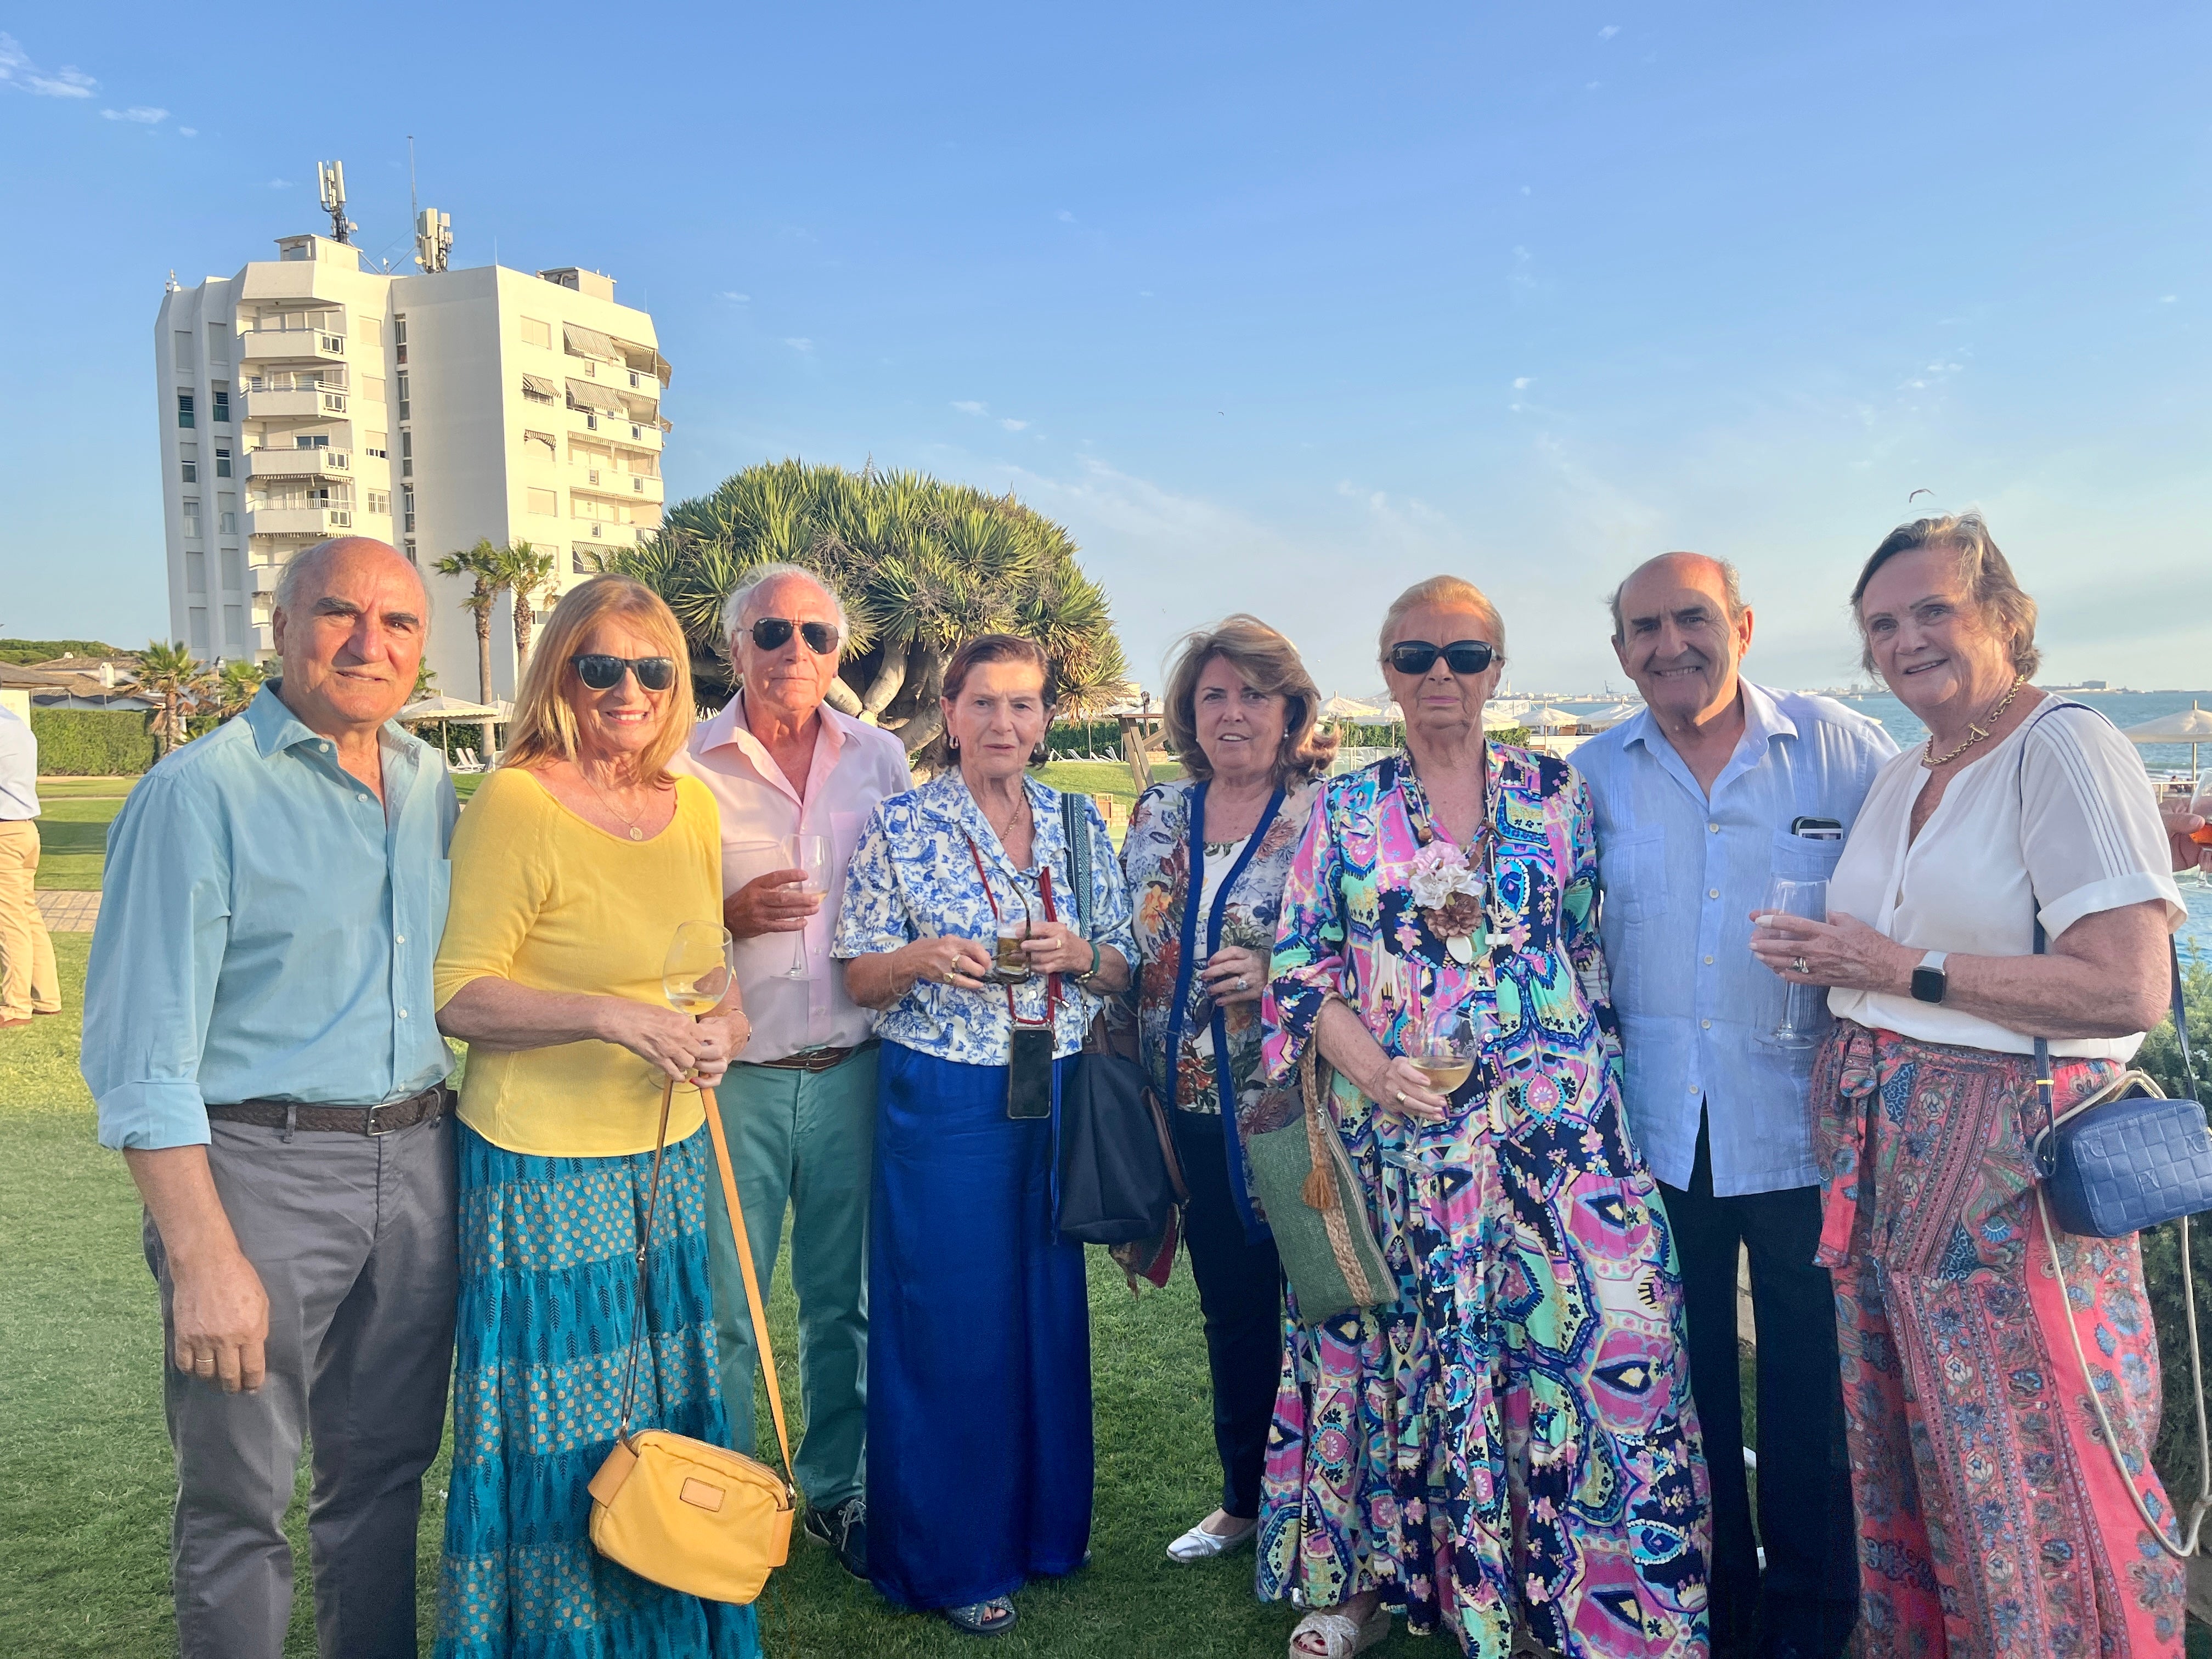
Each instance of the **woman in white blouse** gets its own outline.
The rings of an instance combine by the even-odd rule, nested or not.
[[[1752,948],[1788,981],[1828,986],[1837,1023],[1820,1053],[1811,1094],[1826,1187],[1821,1254],[1835,1284],[1854,1489],[1862,1526],[1862,1638],[1869,1656],[2087,1653],[2118,1659],[2181,1652],[2184,1575],[2142,1525],[2128,1481],[2164,1526],[2172,1515],[2148,1457],[2159,1425],[2158,1355],[2136,1242],[2056,1235],[2056,1261],[2036,1222],[2030,1144],[2045,1122],[2031,1061],[2035,1037],[2049,1039],[2058,1112],[2113,1079],[2162,1014],[2169,979],[2167,935],[2184,917],[2155,803],[2133,750],[2100,715],[2033,688],[2035,608],[1976,515],[1901,526],[1870,556],[1852,597],[1866,659],[1930,733],[1878,774],[1830,884],[1826,922],[1767,918]],[[2102,1394],[2118,1431],[2119,1459],[2100,1439],[2090,1390]]]

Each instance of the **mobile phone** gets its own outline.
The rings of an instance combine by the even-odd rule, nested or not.
[[[1827,841],[1842,840],[1845,832],[1840,821],[1832,818],[1802,815],[1792,820],[1790,834],[1802,838]]]
[[[1052,1115],[1054,1029],[1050,1024],[1017,1024],[1012,1027],[1008,1079],[1007,1116],[1017,1121],[1048,1119]]]

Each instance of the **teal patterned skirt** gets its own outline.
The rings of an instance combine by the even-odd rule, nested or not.
[[[589,1480],[612,1447],[632,1331],[637,1247],[653,1157],[549,1158],[509,1153],[458,1124],[460,1285],[453,1407],[453,1458],[440,1585],[436,1659],[752,1659],[760,1653],[753,1607],[704,1601],[655,1584],[599,1555],[588,1540]],[[705,1128],[667,1151],[651,1264],[648,1347],[640,1367],[633,1427],[663,1429],[726,1446],[730,1440],[720,1393],[706,1241],[705,1185],[713,1152]]]

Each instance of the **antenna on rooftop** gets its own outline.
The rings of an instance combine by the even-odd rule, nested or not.
[[[332,161],[328,162],[318,162],[319,192],[322,208],[331,216],[333,240],[342,244],[349,243],[349,233],[359,227],[345,216],[345,195],[342,161]]]
[[[433,209],[419,209],[416,198],[414,143],[413,136],[409,134],[410,210],[416,229],[416,264],[427,274],[447,270],[452,240],[450,216]]]

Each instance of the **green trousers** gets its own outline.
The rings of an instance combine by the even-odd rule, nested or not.
[[[812,1507],[830,1508],[863,1492],[866,1415],[866,1245],[878,1050],[872,1047],[819,1073],[740,1063],[732,1067],[718,1092],[752,1254],[764,1299],[773,1281],[787,1206],[792,1214],[792,1281],[797,1297],[803,1431],[794,1451],[794,1480]],[[754,1453],[757,1350],[720,1182],[709,1181],[709,1257],[722,1389],[735,1449]]]

